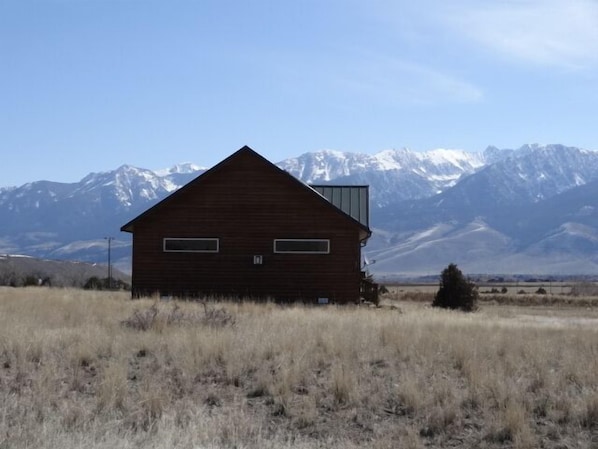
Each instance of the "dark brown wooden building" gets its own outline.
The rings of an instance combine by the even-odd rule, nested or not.
[[[158,294],[181,297],[227,297],[268,298],[278,301],[331,302],[338,303],[357,302],[363,294],[363,274],[361,270],[361,249],[371,234],[368,224],[368,192],[366,186],[307,186],[246,146],[123,226],[120,230],[133,233],[132,292],[134,297]]]

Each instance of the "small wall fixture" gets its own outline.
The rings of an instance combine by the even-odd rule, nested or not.
[[[254,255],[253,258],[253,264],[256,265],[262,265],[263,263],[263,256],[261,255]]]

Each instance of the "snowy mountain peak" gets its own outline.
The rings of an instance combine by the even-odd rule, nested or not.
[[[309,153],[279,162],[278,166],[305,182],[310,183],[332,182],[338,184],[368,184],[370,188],[370,197],[373,205],[389,204],[400,200],[421,198],[435,194],[452,185],[464,175],[472,173],[484,165],[483,155],[459,150],[439,149],[426,152],[417,152],[404,148],[402,149],[387,149],[372,155],[368,154],[325,150]]]
[[[344,152],[339,150],[329,149],[326,149],[313,153],[316,158],[322,159],[326,157],[330,158],[343,159],[347,157],[347,153]]]
[[[484,165],[484,156],[477,153],[471,153],[461,150],[439,149],[426,152],[417,152],[405,149],[389,149],[381,151],[373,155],[358,153],[343,152],[334,150],[323,150],[316,152],[306,153],[298,157],[285,160],[277,164],[282,168],[306,182],[327,182],[337,178],[352,176],[371,171],[382,171],[403,170],[407,172],[431,173],[432,176],[439,175],[446,176],[456,179],[464,173],[468,173]]]
[[[401,170],[407,161],[411,159],[414,153],[407,149],[388,149],[379,152],[373,155],[373,159],[377,167],[382,170]]]
[[[456,149],[444,149],[440,148],[419,154],[422,160],[427,160],[435,165],[440,165],[447,164],[466,170],[476,169],[484,165],[484,160],[483,155],[476,153],[472,153]]]
[[[571,147],[560,144],[546,144],[532,143],[530,144],[526,144],[520,147],[515,153],[520,154],[539,154],[554,153],[552,154],[561,153],[569,153],[573,152],[578,153],[596,153],[596,151],[584,149],[576,147]]]
[[[364,156],[352,153],[347,153],[335,150],[326,149],[315,152],[305,153],[296,158],[287,159],[278,163],[279,167],[307,183],[320,182],[327,182],[335,178],[350,175],[352,167],[360,164],[356,161]]]
[[[169,168],[164,169],[154,170],[154,173],[158,176],[163,177],[175,174],[188,174],[200,171],[206,168],[197,165],[190,162],[186,162],[177,164]]]

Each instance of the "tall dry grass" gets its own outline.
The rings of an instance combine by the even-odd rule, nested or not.
[[[466,315],[407,303],[398,309],[346,307],[281,307],[271,304],[227,303],[203,305],[191,302],[154,303],[150,300],[130,301],[126,294],[34,289],[0,289],[0,448],[76,448],[180,447],[185,448],[276,448],[437,447],[592,448],[598,440],[598,329],[590,323],[572,320],[570,313],[558,323],[552,310],[549,321],[524,321],[492,309]],[[125,323],[154,307],[146,330]]]

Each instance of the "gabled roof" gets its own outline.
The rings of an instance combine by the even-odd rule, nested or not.
[[[258,158],[270,166],[273,170],[277,170],[290,179],[300,188],[310,191],[316,199],[321,201],[345,218],[351,221],[365,233],[363,240],[367,239],[371,234],[369,227],[365,224],[354,218],[335,205],[328,199],[319,192],[269,161],[247,146],[243,147],[219,163],[203,173],[153,206],[148,209],[121,227],[121,231],[133,233],[135,224],[150,214],[162,208],[175,198],[181,195],[193,186],[201,182],[217,173],[231,161],[243,154],[249,154],[253,157]]]

